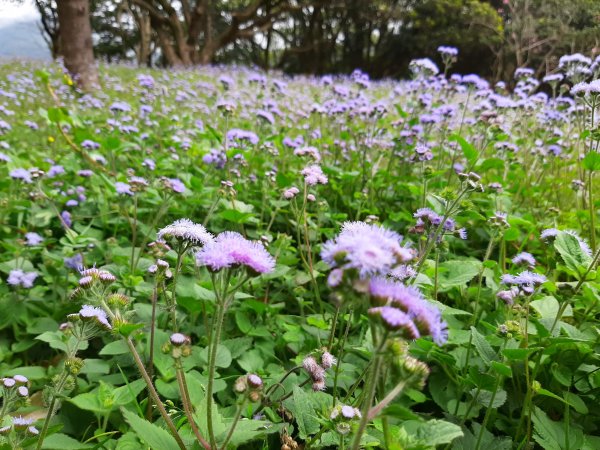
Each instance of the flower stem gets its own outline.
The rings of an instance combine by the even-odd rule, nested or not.
[[[225,304],[224,299],[217,298],[217,315],[214,321],[213,332],[210,347],[210,352],[208,364],[208,381],[206,394],[207,404],[207,425],[211,447],[212,449],[217,447],[213,424],[212,411],[214,380],[216,365],[216,361],[218,346],[220,339],[225,312]]]
[[[226,450],[228,444],[240,419],[241,419],[241,415],[244,407],[246,403],[246,398],[242,403],[238,405],[235,416],[228,433],[221,447],[221,450]]]
[[[206,450],[210,450],[210,444],[202,437],[193,417],[193,412],[186,381],[180,359],[176,359],[176,374],[185,414],[191,429],[199,442]]]
[[[134,361],[139,371],[147,385],[150,394],[166,424],[181,450],[186,450],[186,447],[179,434],[177,429],[169,416],[160,399],[156,390],[153,385],[152,381],[149,377],[148,374],[131,338],[124,338],[127,345],[134,359]]]

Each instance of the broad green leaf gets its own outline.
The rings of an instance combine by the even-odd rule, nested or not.
[[[42,447],[43,449],[54,450],[74,450],[94,448],[94,446],[89,444],[85,444],[78,441],[67,435],[61,433],[57,433],[48,436],[44,441]]]
[[[434,419],[427,421],[420,421],[410,420],[403,423],[402,426],[407,433],[428,447],[435,447],[439,445],[448,444],[454,440],[463,436],[463,432],[458,425],[442,420]]]
[[[600,170],[600,153],[593,151],[591,151],[583,158],[582,163],[583,167],[587,170],[596,171]]]
[[[444,291],[450,289],[451,287],[464,285],[478,275],[481,268],[481,262],[477,261],[467,260],[462,261],[458,260],[442,262],[439,266],[438,282],[440,290]]]
[[[554,248],[558,251],[567,267],[577,274],[581,273],[588,267],[591,262],[591,258],[581,247],[579,240],[574,236],[565,232],[559,232],[554,242]]]
[[[298,386],[294,386],[292,399],[293,407],[292,412],[298,426],[299,435],[302,439],[306,439],[309,436],[318,432],[320,427],[316,414],[312,406],[312,402],[308,397],[309,395]]]
[[[492,361],[497,360],[497,355],[491,346],[487,341],[484,336],[479,333],[474,327],[471,327],[471,331],[473,339],[473,343],[477,349],[478,353],[486,364],[486,365],[490,365]]]
[[[124,408],[120,408],[124,417],[141,440],[147,444],[154,450],[180,450],[176,440],[170,435],[168,431],[139,417],[134,413]]]

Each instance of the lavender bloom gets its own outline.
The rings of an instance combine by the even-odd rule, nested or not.
[[[300,192],[298,188],[294,187],[292,187],[287,189],[286,189],[283,194],[283,197],[288,200],[293,198]]]
[[[373,317],[380,317],[385,327],[392,331],[398,331],[404,338],[412,340],[417,339],[420,335],[417,328],[409,316],[400,310],[396,308],[388,306],[381,307],[375,307],[368,310],[369,315]]]
[[[0,161],[5,162],[10,162],[11,160],[11,158],[7,155],[4,153],[0,152]]]
[[[133,196],[134,194],[129,184],[121,182],[116,182],[115,185],[116,191],[118,194],[125,195]]]
[[[7,281],[9,285],[17,287],[22,287],[27,289],[32,288],[35,280],[38,276],[38,273],[34,271],[30,272],[25,272],[20,269],[14,269],[10,271]]]
[[[19,168],[12,170],[9,174],[11,178],[21,180],[26,183],[32,183],[31,172],[23,168]]]
[[[154,171],[156,167],[156,163],[151,159],[147,158],[143,161],[142,165],[152,171]]]
[[[176,193],[184,193],[186,188],[182,181],[176,178],[167,178],[169,186],[172,191]]]
[[[402,237],[396,233],[379,226],[362,222],[347,222],[343,224],[341,232],[336,238],[325,243],[322,248],[321,258],[333,268],[339,267],[343,269],[356,269],[362,279],[370,275],[387,274],[395,264],[402,261],[403,252],[400,244]]]
[[[542,231],[540,237],[543,241],[547,241],[553,239],[558,235],[559,231],[558,229],[554,228],[550,228]]]
[[[245,142],[254,145],[258,144],[259,140],[258,136],[254,132],[238,129],[232,129],[227,132],[226,139],[233,147],[237,146],[241,143]]]
[[[408,315],[417,328],[421,336],[430,335],[439,346],[447,341],[447,325],[442,319],[440,311],[436,307],[425,300],[419,290],[411,286],[406,286],[400,283],[379,277],[374,277],[369,284],[369,292],[373,300],[373,303],[377,305],[384,305],[388,304]]]
[[[524,265],[535,266],[536,262],[535,258],[530,253],[526,252],[522,252],[518,254],[512,259],[512,263],[516,265]]]
[[[548,280],[544,275],[536,273],[529,271],[524,271],[519,274],[515,276],[515,275],[506,274],[501,277],[501,280],[503,284],[516,286],[523,290],[527,294],[532,294],[537,286],[542,284]]]
[[[71,214],[67,211],[66,210],[61,212],[61,218],[63,223],[67,228],[71,228],[72,224]]]
[[[82,254],[78,253],[73,256],[69,258],[69,257],[64,258],[64,264],[66,268],[79,271],[83,268],[83,258]]]
[[[195,223],[188,219],[180,219],[167,226],[160,230],[157,234],[158,239],[162,241],[166,238],[174,238],[179,240],[188,241],[193,244],[198,245],[206,245],[213,242],[214,239],[212,234],[207,231],[204,226]]]
[[[83,141],[82,141],[80,145],[84,148],[86,149],[95,150],[99,148],[100,148],[100,144],[94,141],[87,139]]]
[[[48,170],[47,175],[49,178],[53,178],[61,174],[65,173],[64,167],[60,165],[54,165]]]
[[[78,313],[82,320],[93,320],[97,322],[97,324],[108,330],[113,329],[109,322],[107,316],[106,312],[101,308],[95,307],[88,305],[83,305],[81,309]]]
[[[35,246],[41,244],[44,240],[42,236],[41,236],[37,233],[33,232],[29,232],[25,234],[26,244],[28,246]]]
[[[204,247],[196,254],[196,260],[198,265],[206,266],[215,272],[225,268],[240,266],[245,266],[257,273],[265,273],[272,272],[275,266],[275,260],[266,250],[260,241],[251,241],[244,238],[241,234],[234,232],[226,231],[218,235],[215,240]]]
[[[87,178],[91,177],[93,174],[93,172],[94,171],[85,169],[83,170],[78,171],[78,174],[80,177]]]
[[[328,183],[328,179],[324,174],[320,166],[318,165],[309,165],[302,170],[301,173],[305,178],[306,185],[326,184]]]

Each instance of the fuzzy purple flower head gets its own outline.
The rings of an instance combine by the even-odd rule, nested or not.
[[[364,222],[345,222],[342,227],[340,234],[335,238],[325,243],[322,248],[321,255],[322,259],[329,264],[332,268],[351,269],[357,270],[361,278],[374,275],[386,275],[397,264],[402,262],[407,255],[400,245],[402,238],[399,234],[374,224],[368,224]]]
[[[213,242],[214,239],[212,234],[207,231],[204,226],[195,223],[188,219],[180,219],[167,226],[160,230],[157,234],[158,239],[162,241],[168,238],[173,238],[179,240],[186,241],[195,245],[206,245]]]
[[[275,266],[275,261],[260,242],[247,240],[240,234],[236,232],[227,231],[219,234],[213,242],[206,245],[196,254],[197,265],[206,266],[213,271],[218,271],[227,268],[240,266],[244,266],[257,273],[267,273],[272,272]]]
[[[8,284],[15,287],[22,287],[27,289],[32,288],[36,278],[38,277],[38,273],[34,271],[30,272],[25,272],[20,269],[15,269],[10,271],[7,281]]]

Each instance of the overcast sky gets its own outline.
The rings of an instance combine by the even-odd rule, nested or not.
[[[6,0],[0,0],[0,23],[4,24],[14,22],[12,23],[37,18],[38,13],[32,1],[26,0],[21,4],[16,4]]]

